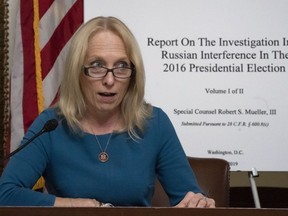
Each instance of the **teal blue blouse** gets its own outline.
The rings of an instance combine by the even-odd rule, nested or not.
[[[0,179],[0,205],[37,206],[53,206],[56,197],[85,198],[94,198],[103,202],[109,202],[116,206],[150,206],[155,184],[155,180],[157,176],[164,187],[170,198],[171,205],[176,205],[185,195],[188,191],[201,192],[175,131],[167,115],[159,108],[153,107],[153,117],[147,120],[147,126],[145,132],[141,134],[141,139],[137,140],[131,139],[126,132],[112,134],[111,138],[106,151],[110,159],[104,163],[99,161],[98,156],[101,150],[93,134],[85,133],[76,135],[70,131],[64,119],[56,114],[55,109],[47,109],[35,120],[25,135],[22,143],[31,137],[41,129],[47,120],[56,118],[59,122],[58,127],[53,131],[42,134],[26,147],[11,158]],[[44,176],[48,193],[43,193],[30,190],[40,176]],[[97,136],[99,142],[104,150],[111,133]]]

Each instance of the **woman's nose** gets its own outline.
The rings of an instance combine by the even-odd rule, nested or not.
[[[103,84],[106,85],[113,85],[115,80],[115,78],[112,72],[113,71],[109,71],[103,79]]]

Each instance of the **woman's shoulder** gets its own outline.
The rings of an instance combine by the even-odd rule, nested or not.
[[[56,108],[48,108],[46,109],[40,113],[39,118],[46,119],[46,120],[55,119],[59,120],[60,118],[60,117]]]
[[[156,122],[155,121],[161,124],[170,124],[170,122],[171,122],[169,117],[165,111],[161,108],[156,106],[153,106],[152,109],[152,114],[151,118],[152,122]]]
[[[60,116],[58,114],[56,109],[54,108],[48,108],[46,109],[40,113],[38,117],[34,120],[31,126],[33,128],[40,128],[44,126],[49,120],[53,120],[54,119],[58,121],[60,120]]]
[[[156,106],[152,106],[152,113],[154,114],[151,114],[155,117],[156,116],[167,116],[166,112],[161,108]]]

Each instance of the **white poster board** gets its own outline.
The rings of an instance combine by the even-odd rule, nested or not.
[[[131,0],[84,0],[85,21],[95,16],[116,16],[126,23],[136,37],[142,50],[146,72],[146,99],[154,105],[160,107],[167,113],[175,127],[187,155],[198,157],[214,157],[226,159],[230,162],[231,170],[249,170],[253,167],[260,171],[288,171],[288,160],[286,154],[288,150],[288,42],[287,13],[288,1],[284,0],[155,0],[138,1]]]

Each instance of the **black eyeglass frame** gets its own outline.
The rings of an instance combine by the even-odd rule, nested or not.
[[[96,67],[106,69],[106,73],[103,76],[99,77],[94,77],[90,75],[92,74],[89,74],[89,70],[90,68],[94,68],[97,66],[84,66],[83,64],[82,68],[82,72],[83,71],[85,75],[91,77],[95,79],[101,79],[105,77],[106,77],[109,72],[112,72],[113,76],[119,79],[124,79],[131,78],[132,76],[135,72],[135,68],[134,66],[130,67],[119,67],[109,68],[102,66],[98,66]],[[124,69],[122,68],[126,69],[130,69],[131,70],[131,74],[127,77],[123,77],[115,76],[114,70],[117,69]]]

